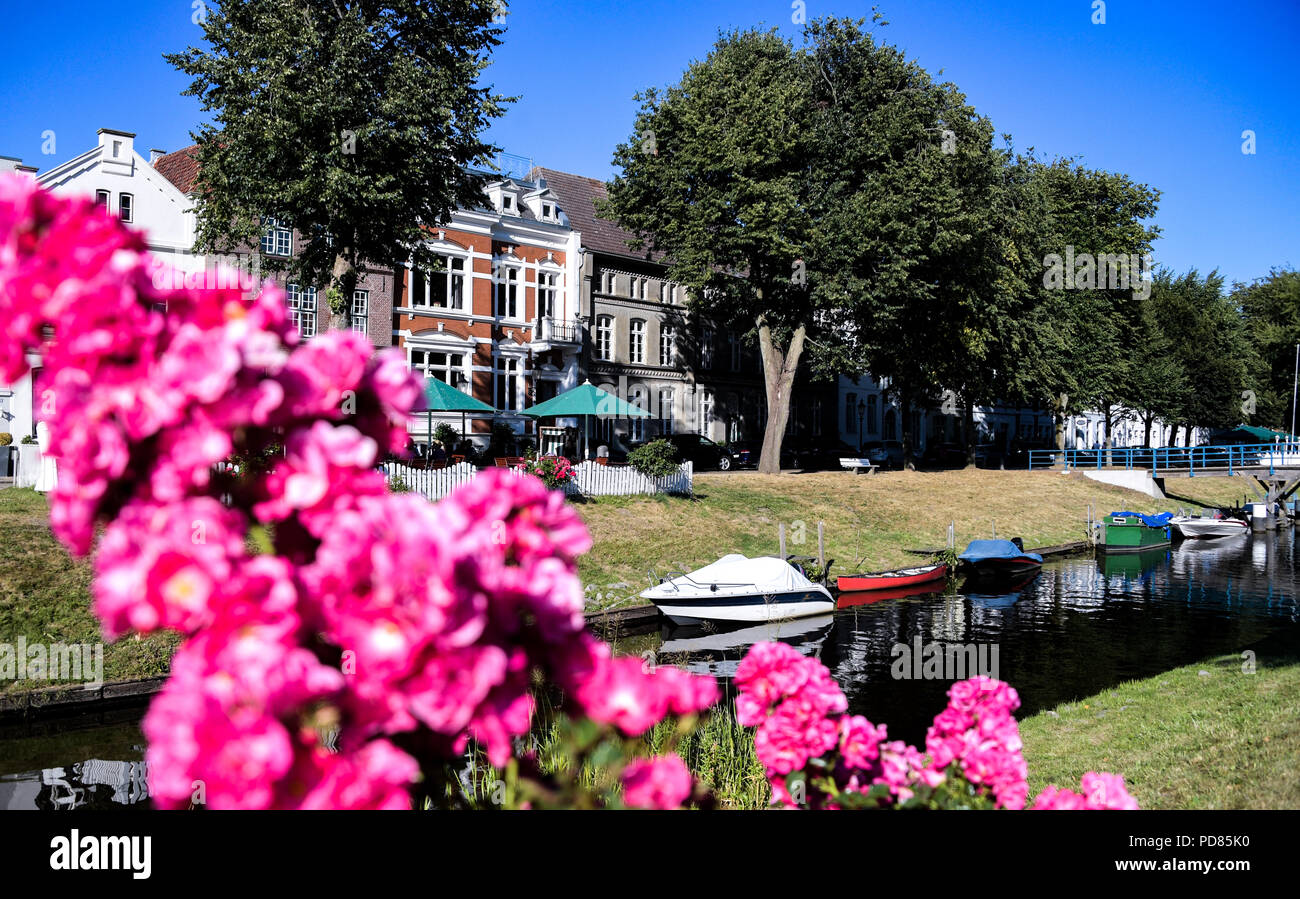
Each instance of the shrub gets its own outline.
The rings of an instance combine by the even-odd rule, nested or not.
[[[453,448],[459,441],[460,437],[459,433],[447,423],[440,423],[434,430],[433,438],[445,448],[449,450]]]
[[[400,476],[395,476],[388,479],[387,486],[390,493],[407,493],[412,489],[406,480]]]
[[[628,461],[635,470],[648,477],[659,478],[674,474],[678,469],[677,448],[667,440],[657,439],[631,451],[628,456]]]
[[[11,433],[7,432],[0,432],[0,446],[10,446],[13,442],[13,438]]]
[[[520,467],[524,471],[537,477],[545,484],[548,489],[559,489],[567,482],[576,477],[576,472],[567,458],[561,457],[546,457],[539,461],[531,453]]]

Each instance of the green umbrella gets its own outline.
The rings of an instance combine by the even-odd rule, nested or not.
[[[649,413],[609,393],[597,388],[588,381],[581,385],[542,403],[525,410],[521,414],[534,418],[555,417],[576,417],[609,416],[623,418],[639,417],[650,418]],[[584,425],[584,459],[587,454],[587,429]]]
[[[493,408],[437,378],[426,378],[425,389],[429,451],[432,452],[432,415],[433,411],[444,412],[462,412],[462,437],[466,436],[466,412],[479,412],[496,413]]]

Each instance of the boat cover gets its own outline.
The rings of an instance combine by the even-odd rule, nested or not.
[[[1043,558],[1038,554],[1023,551],[1012,542],[1008,540],[989,539],[972,541],[959,557],[963,561],[974,563],[991,559],[1010,559],[1024,557],[1030,558],[1041,562]]]
[[[701,584],[717,584],[721,586],[752,586],[757,593],[772,593],[790,591],[815,587],[813,583],[785,561],[771,556],[748,558],[741,554],[728,554],[716,561],[687,575],[691,581]]]
[[[1153,515],[1145,515],[1129,511],[1112,512],[1110,517],[1135,517],[1141,519],[1146,526],[1156,528],[1162,528],[1167,526],[1174,517],[1173,513],[1169,512],[1164,512]]]

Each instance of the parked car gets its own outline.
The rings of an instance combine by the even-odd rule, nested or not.
[[[938,443],[928,445],[921,458],[921,467],[946,469],[966,467],[967,462],[967,456],[965,447],[956,443]]]
[[[1000,445],[991,443],[976,445],[974,454],[976,467],[996,469],[1003,467],[1007,456]]]
[[[901,469],[904,464],[904,454],[902,441],[890,440],[888,441],[870,441],[864,444],[862,456],[868,459],[880,469]]]
[[[697,469],[714,469],[726,471],[737,467],[737,460],[730,450],[701,435],[695,434],[676,434],[663,437],[676,447],[679,460],[692,462]]]

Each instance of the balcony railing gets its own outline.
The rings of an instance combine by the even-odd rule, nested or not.
[[[560,320],[550,317],[543,317],[538,320],[538,327],[536,333],[536,339],[552,343],[581,344],[581,330],[577,322]]]

